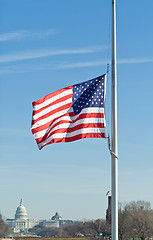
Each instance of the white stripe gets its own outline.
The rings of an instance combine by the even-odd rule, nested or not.
[[[70,98],[66,100],[61,102],[48,107],[48,108],[45,109],[38,113],[33,116],[33,120],[35,120],[44,115],[60,107],[72,102],[72,97],[70,97]]]
[[[73,112],[73,108],[71,107],[70,109],[66,109],[58,112],[48,117],[37,122],[33,125],[32,124],[32,129],[36,128],[45,124],[51,121],[56,118],[59,118],[61,116],[65,117],[63,115],[67,113]],[[71,121],[75,121],[75,120],[80,114],[87,113],[104,113],[104,108],[100,107],[102,108],[96,107],[93,107],[89,108],[83,108],[81,112],[78,114],[72,117],[70,117]]]
[[[34,134],[34,138],[36,139],[42,137],[49,132],[49,136],[48,134],[49,137],[53,131],[63,128],[62,129],[72,128],[76,126],[81,124],[92,123],[104,123],[105,125],[105,119],[103,118],[83,118],[85,119],[80,119],[74,122],[64,123],[60,124],[56,126],[50,131],[50,130],[52,126],[47,129],[48,130],[43,130]]]
[[[83,129],[77,130],[71,133],[57,133],[53,135],[47,139],[45,141],[38,144],[39,148],[45,145],[51,141],[53,139],[59,138],[63,139],[64,138],[68,138],[79,135],[79,134],[92,133],[105,133],[105,129],[103,128],[87,128]]]
[[[35,111],[47,106],[49,104],[63,97],[73,93],[73,89],[67,89],[69,90],[66,89],[65,91],[57,95],[52,97],[49,99],[48,99],[42,103],[37,105],[33,106],[33,110],[35,110]]]
[[[61,116],[65,115],[67,113],[73,112],[73,110],[74,109],[71,108],[63,110],[51,115],[51,116],[48,117],[37,122],[33,125],[32,124],[32,128],[30,129],[32,129],[42,126],[47,123],[50,122],[55,119],[60,117]]]

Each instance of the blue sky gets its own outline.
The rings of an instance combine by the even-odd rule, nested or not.
[[[0,0],[1,9],[0,14],[0,106],[1,110],[0,129],[1,134],[0,143],[1,158],[0,165],[0,209],[3,216],[13,218],[21,197],[23,199],[23,203],[27,210],[29,219],[49,219],[57,210],[64,219],[90,219],[105,218],[105,213],[107,206],[106,192],[110,190],[111,162],[106,139],[89,139],[68,143],[52,144],[39,151],[31,132],[32,102],[51,92],[73,84],[88,80],[105,73],[111,58],[110,34],[111,30],[111,0],[79,0],[75,1],[65,0],[39,0],[35,1],[27,0]],[[117,70],[118,92],[118,140],[119,162],[119,202],[125,202],[141,200],[150,201],[153,209],[153,192],[152,188],[153,176],[153,142],[152,138],[153,128],[153,43],[153,1],[123,0],[117,0]],[[110,134],[110,123],[111,73],[109,73],[107,79],[106,114],[107,130]]]

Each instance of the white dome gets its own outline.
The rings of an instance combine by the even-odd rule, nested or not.
[[[25,207],[23,205],[22,200],[21,198],[20,204],[17,209],[16,211],[15,218],[16,219],[25,219],[23,220],[27,219],[27,213]]]

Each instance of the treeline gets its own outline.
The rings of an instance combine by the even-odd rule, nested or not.
[[[143,240],[146,238],[153,238],[153,210],[152,210],[149,202],[140,201],[134,202],[134,201],[127,204],[119,204],[119,239],[132,238],[140,238]],[[59,228],[43,228],[38,225],[31,230],[33,233],[43,237],[81,237],[79,236],[86,237],[106,237],[111,236],[111,224],[101,219],[97,220],[87,221],[79,221],[74,223],[70,225],[63,225]]]
[[[148,238],[153,238],[153,210],[152,210],[149,202],[140,201],[134,202],[134,201],[127,204],[119,204],[119,228],[118,226],[119,234],[119,239],[137,238],[141,238],[141,240]],[[71,224],[64,224],[59,228],[45,228],[38,225],[31,229],[28,231],[38,236],[47,237],[103,237],[107,237],[111,236],[111,225],[107,221],[100,219],[96,220],[86,221],[78,221]],[[9,235],[10,231],[8,225],[2,220],[2,216],[0,214],[0,238]]]
[[[9,226],[3,221],[2,216],[0,213],[0,238],[2,238],[8,235],[9,235],[10,231]]]
[[[120,204],[119,207],[119,234],[120,238],[132,238],[130,237],[140,238],[143,240],[146,238],[153,238],[153,211],[149,202],[140,201],[134,202],[134,201],[124,205]]]
[[[61,228],[56,228],[46,227],[48,228],[38,226],[31,229],[31,232],[38,235],[38,236],[47,237],[92,237],[101,236],[102,232],[105,236],[109,233],[110,236],[110,224],[108,224],[105,220],[97,219],[99,220],[85,221],[86,222],[79,221],[75,222],[72,224],[65,224],[60,227]]]

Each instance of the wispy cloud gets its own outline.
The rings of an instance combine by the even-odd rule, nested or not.
[[[5,33],[0,33],[0,42],[10,41],[17,40],[25,39],[30,38],[42,38],[47,37],[51,35],[54,35],[58,33],[58,31],[53,29],[48,29],[50,30],[36,32],[23,30],[19,31],[12,31]]]
[[[61,49],[57,50],[53,49],[49,49],[33,50],[29,50],[17,53],[6,55],[0,55],[0,63],[12,62],[19,61],[34,59],[47,57],[60,55],[77,54],[85,54],[97,52],[103,49],[104,48],[97,46],[92,47],[79,48],[73,49]]]
[[[1,67],[0,70],[0,75],[6,74],[10,74],[21,73],[37,71],[50,70],[66,69],[75,68],[91,67],[98,66],[106,65],[107,63],[108,62],[104,60],[104,61],[86,62],[69,63],[65,62],[61,63],[55,63],[31,64],[27,64],[17,65]]]
[[[120,59],[116,62],[119,64],[132,64],[147,63],[152,63],[153,61],[153,57],[142,57],[140,58],[134,58],[124,59]]]
[[[20,73],[37,71],[50,70],[66,69],[77,68],[81,68],[98,66],[102,66],[107,65],[108,61],[106,60],[97,60],[93,61],[79,62],[72,63],[66,62],[56,63],[50,62],[38,64],[27,64],[17,65],[7,66],[1,67],[0,71],[0,75],[7,74],[13,74]],[[142,58],[135,59],[137,58],[125,59],[120,59],[116,62],[119,64],[135,64],[148,63],[152,63],[153,61],[153,57],[142,57]],[[87,49],[80,49],[76,50],[71,50],[67,51],[67,54],[85,53],[89,53],[91,52]],[[66,54],[66,50],[63,50],[62,54]],[[60,51],[56,53],[60,54]]]

